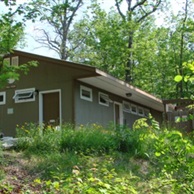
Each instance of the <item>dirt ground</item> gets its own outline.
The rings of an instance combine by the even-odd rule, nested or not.
[[[41,188],[34,184],[34,179],[35,181],[36,176],[30,173],[29,168],[27,167],[29,163],[29,159],[23,157],[21,153],[19,153],[12,151],[3,151],[3,162],[0,166],[1,172],[3,175],[0,179],[0,193],[3,194],[29,194],[33,193],[36,194],[41,194]]]

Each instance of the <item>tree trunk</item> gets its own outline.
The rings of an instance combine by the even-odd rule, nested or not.
[[[184,42],[185,30],[185,26],[187,18],[188,10],[188,0],[186,0],[185,5],[184,12],[185,10],[185,15],[183,19],[181,34],[180,50],[180,54],[179,69],[179,74],[182,76],[184,76],[183,73],[184,75],[183,70],[183,65],[182,65],[184,61],[183,62],[183,58],[184,52],[183,54],[184,48]],[[177,96],[180,98],[184,98],[184,80],[182,79],[180,83],[179,82],[177,86],[178,88],[178,92]]]

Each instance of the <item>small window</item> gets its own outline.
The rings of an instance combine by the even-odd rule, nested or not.
[[[6,103],[6,93],[4,92],[0,92],[0,105],[2,105]]]
[[[131,104],[131,111],[133,114],[137,114],[137,106],[133,104]]]
[[[3,65],[10,66],[10,58],[4,58],[3,63]]]
[[[19,57],[17,56],[13,57],[12,58],[12,66],[18,66],[19,62]]]
[[[93,97],[92,96],[92,89],[84,86],[81,86],[80,89],[80,98],[88,101],[92,101]]]
[[[144,109],[142,107],[138,107],[138,115],[140,116],[144,116]]]
[[[26,102],[35,101],[35,88],[31,88],[33,89],[29,89],[17,90],[15,92],[15,96],[14,94],[13,98],[15,101],[15,103]]]
[[[123,111],[126,112],[130,113],[131,111],[131,107],[129,102],[123,101]]]
[[[106,94],[99,92],[99,104],[106,106],[109,106],[109,96]]]
[[[144,116],[148,118],[150,113],[150,110],[148,109],[144,109]]]

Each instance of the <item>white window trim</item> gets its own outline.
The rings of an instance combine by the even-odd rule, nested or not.
[[[138,114],[139,116],[144,116],[144,109],[142,107],[139,107],[139,106],[137,107]],[[142,111],[140,112],[140,110]],[[141,113],[142,112],[142,113]]]
[[[123,101],[123,111],[129,113],[131,113],[131,104],[129,102],[125,101]],[[126,106],[126,105],[129,107],[128,109]]]
[[[30,102],[35,101],[35,88],[28,88],[30,89],[26,89],[16,90],[15,92],[15,96],[14,94],[13,98],[15,101],[15,103]],[[26,99],[18,99],[18,95],[21,94],[25,94],[26,93],[31,93],[30,97],[32,95],[34,96],[31,98],[27,98],[26,96]]]
[[[115,114],[116,115],[115,109],[115,105],[119,105],[119,115],[120,113],[119,125],[123,126],[122,125],[124,124],[123,119],[124,117],[123,112],[123,108],[122,103],[116,102],[114,102],[114,107],[113,105],[114,109],[114,124],[116,128]]]
[[[61,89],[54,89],[56,90],[51,90],[43,91],[39,92],[39,125],[42,126],[43,126],[43,95],[45,94],[58,92],[59,94],[59,120],[60,118],[59,124],[60,126],[59,127],[63,126],[62,125],[62,102],[61,93]]]
[[[0,102],[0,105],[2,105],[6,104],[6,92],[0,92],[0,96],[3,96],[3,100],[4,101]]]
[[[137,106],[133,104],[131,104],[131,113],[137,115],[138,112],[137,112]],[[132,107],[133,109],[133,106],[136,110],[136,111],[133,111]]]
[[[80,98],[84,100],[92,102],[93,100],[92,89],[85,86],[82,86],[81,84],[80,89]],[[90,97],[83,96],[83,90],[87,91],[88,93],[89,91]]]
[[[17,56],[15,56],[11,58],[12,62],[11,65],[14,66],[18,66],[19,62],[19,57]]]
[[[108,108],[109,104],[109,95],[105,94],[106,93],[99,92],[98,95],[98,101],[100,105],[107,106]],[[104,98],[102,99],[106,102],[105,103],[100,101],[101,98]]]

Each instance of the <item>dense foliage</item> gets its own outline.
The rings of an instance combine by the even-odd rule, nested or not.
[[[125,14],[119,14],[113,7],[109,12],[105,10],[97,3],[92,4],[88,12],[83,19],[75,23],[72,35],[75,45],[77,44],[79,40],[83,40],[79,47],[74,47],[76,48],[71,55],[70,60],[86,63],[97,67],[121,79],[126,80],[126,71],[128,74],[129,82],[138,87],[162,98],[167,98],[188,97],[188,93],[193,89],[190,84],[182,82],[178,84],[172,81],[177,74],[185,75],[187,73],[184,70],[183,63],[193,59],[193,16],[191,7],[193,7],[193,2],[189,0],[184,0],[179,6],[180,11],[176,13],[169,9],[172,7],[168,4],[169,10],[164,5],[164,0],[158,8],[157,14],[148,15],[145,20],[141,20],[141,14],[134,13],[127,10]],[[162,16],[160,12],[161,8],[165,12],[165,16]],[[142,9],[146,7],[146,1],[144,1],[145,4]],[[133,19],[129,18],[131,13]],[[163,17],[163,22],[161,25],[161,20]],[[131,42],[129,45],[129,38]]]
[[[177,130],[173,129],[160,128],[157,122],[151,117],[148,119],[139,119],[134,125],[133,129],[119,127],[115,130],[111,129],[105,129],[96,124],[86,127],[80,125],[80,129],[73,129],[72,126],[64,126],[60,131],[50,126],[46,128],[42,129],[32,124],[27,124],[21,127],[18,126],[17,133],[19,140],[17,150],[24,153],[32,162],[28,168],[31,172],[37,174],[33,184],[38,186],[47,193],[137,193],[192,193],[194,188],[194,165],[193,161],[194,155],[194,147],[193,134],[184,134]]]

